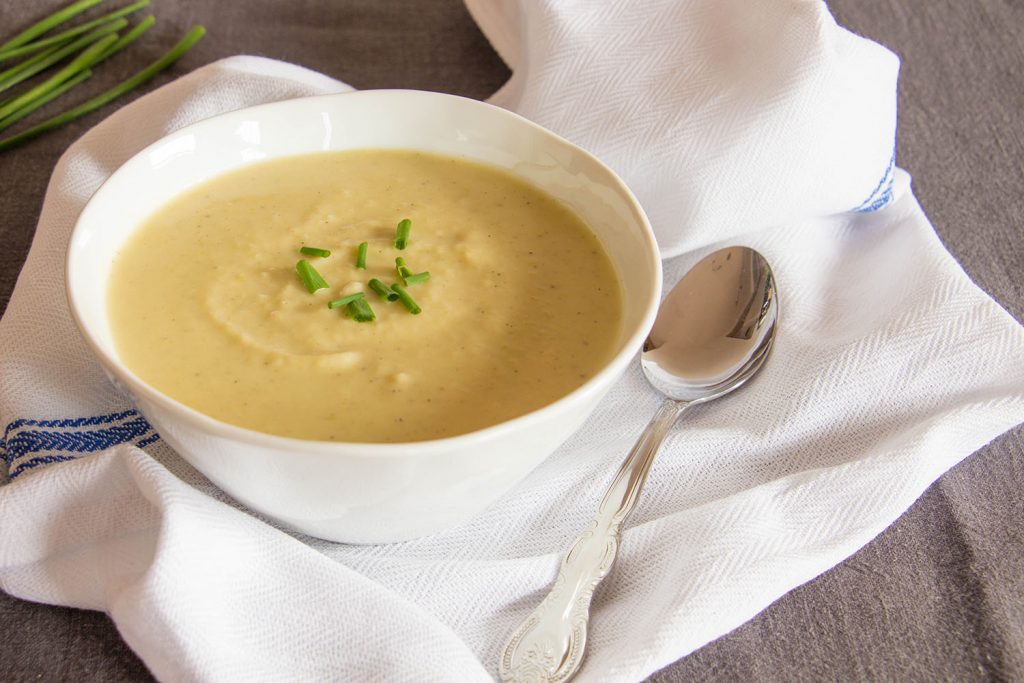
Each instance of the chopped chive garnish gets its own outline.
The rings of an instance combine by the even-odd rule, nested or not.
[[[394,247],[400,250],[404,250],[407,246],[411,228],[411,219],[403,219],[398,224],[396,230],[396,237],[394,243]]]
[[[378,279],[373,278],[368,281],[368,287],[380,296],[389,301],[394,301],[399,298],[398,294]]]
[[[311,294],[320,289],[329,287],[328,284],[316,269],[305,259],[300,259],[296,265],[296,270],[300,279]]]
[[[375,320],[375,315],[372,309],[364,298],[360,298],[350,302],[346,307],[351,317],[357,322],[370,322]]]
[[[329,309],[335,309],[348,304],[359,299],[364,298],[364,292],[356,292],[356,293],[330,301],[327,305]]]
[[[358,247],[356,263],[356,268],[361,269],[366,269],[366,263],[368,247],[368,242],[362,242]]]
[[[403,257],[396,257],[396,269],[400,277],[404,278],[412,274],[411,270],[407,265]]]
[[[401,284],[397,284],[392,285],[392,289],[398,296],[398,298],[409,311],[411,313],[415,315],[420,313],[422,309],[419,306],[412,298]]]
[[[330,256],[331,252],[325,249],[307,246],[303,246],[299,250],[301,254],[305,255],[325,258]]]
[[[420,273],[412,274],[404,276],[407,285],[415,284],[425,282],[430,279],[430,273],[427,271],[425,271]]]

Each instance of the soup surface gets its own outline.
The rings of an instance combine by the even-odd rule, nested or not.
[[[257,164],[217,178],[170,201],[141,226],[115,258],[107,296],[112,328],[120,359],[144,381],[181,402],[217,419],[263,432],[306,439],[369,442],[418,441],[461,434],[519,416],[562,397],[593,376],[615,351],[623,315],[618,277],[598,240],[574,213],[543,192],[497,169],[453,158],[410,151],[361,150],[294,157]],[[391,285],[397,281],[395,257],[403,257],[413,273],[430,272],[429,280],[406,286],[423,312],[415,316],[400,302],[388,302],[366,287],[372,277]],[[329,309],[326,302],[362,290],[377,319],[356,323],[344,307]],[[298,259],[306,258],[330,286],[310,294],[295,271]],[[407,217],[413,223],[407,248],[394,248],[396,224]],[[357,245],[368,241],[366,269],[356,268]],[[328,257],[301,256],[303,245],[330,250]]]

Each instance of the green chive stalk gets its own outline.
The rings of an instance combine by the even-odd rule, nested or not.
[[[375,278],[371,278],[368,283],[369,288],[383,298],[389,301],[394,301],[398,299],[398,294],[380,280]]]
[[[71,52],[68,52],[51,60],[50,57],[67,46],[54,46],[1,72],[0,73],[0,90],[6,89],[37,72],[50,66],[53,62],[58,61]],[[26,71],[30,72],[24,77],[14,80],[19,74]],[[36,69],[36,65],[46,60],[50,60],[45,64]],[[83,41],[82,44],[88,44],[89,41]]]
[[[396,257],[396,270],[400,278],[404,278],[412,273],[411,269],[407,265],[403,257]]]
[[[358,292],[353,294],[330,301],[327,305],[329,309],[334,309],[339,308],[342,306],[346,306],[353,302],[364,298],[364,292]]]
[[[429,271],[424,271],[424,272],[413,274],[408,275],[403,278],[406,282],[407,285],[416,284],[428,281],[430,279],[430,275]]]
[[[364,298],[359,298],[348,303],[346,308],[350,316],[357,322],[371,322],[375,320],[375,315],[372,309]]]
[[[50,92],[36,99],[0,121],[0,132],[10,127],[30,114],[58,97],[83,81],[91,77],[92,71],[88,69],[80,72]]]
[[[102,62],[133,43],[155,23],[155,18],[151,15],[145,18],[135,26],[127,33],[121,37],[113,44],[96,60],[95,64]]]
[[[104,0],[80,0],[52,14],[21,32],[6,42],[0,45],[0,52],[13,48],[19,47],[28,43],[38,36],[43,34],[58,25],[72,18],[103,1]]]
[[[330,250],[308,246],[304,246],[299,249],[300,253],[304,255],[325,258],[329,257],[331,253]]]
[[[398,296],[399,301],[406,307],[408,311],[414,315],[420,314],[421,309],[414,299],[411,297],[402,285],[397,283],[392,285],[392,289]]]
[[[20,133],[0,141],[0,152],[5,151],[95,110],[125,94],[148,81],[182,57],[189,49],[205,35],[205,27],[196,26],[176,45],[159,59],[141,71],[105,92],[69,110]]]
[[[118,41],[117,34],[112,34],[104,37],[94,43],[76,57],[68,64],[44,82],[34,87],[0,107],[0,119],[2,119],[50,91],[79,72],[88,68],[97,62],[110,46]]]
[[[133,13],[149,5],[151,0],[141,0],[93,20],[89,21],[51,37],[32,42],[22,46],[0,51],[0,61],[5,61],[26,54],[30,54],[50,46],[63,44],[80,35],[98,26]]]
[[[90,46],[107,36],[120,30],[126,26],[128,22],[124,19],[116,19],[65,45],[56,47],[39,54],[5,71],[0,73],[0,92],[4,91],[59,62],[67,56],[86,46]]]
[[[305,259],[300,259],[296,264],[296,272],[309,293],[313,293],[320,289],[327,288],[330,286],[319,272]],[[3,141],[0,141],[0,150],[2,150]]]
[[[403,219],[398,224],[396,228],[396,237],[394,243],[394,247],[399,250],[404,250],[408,243],[411,227],[411,219]]]

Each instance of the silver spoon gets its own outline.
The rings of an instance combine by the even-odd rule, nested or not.
[[[565,554],[551,591],[511,636],[498,663],[501,681],[559,682],[569,680],[580,667],[584,654],[591,599],[596,586],[610,570],[617,552],[621,524],[633,508],[660,445],[679,416],[690,406],[716,399],[742,386],[760,369],[768,355],[775,336],[778,305],[773,274],[765,258],[748,247],[730,247],[712,253],[695,265],[664,299],[640,358],[645,376],[666,398],[617,472],[598,509],[597,515]]]

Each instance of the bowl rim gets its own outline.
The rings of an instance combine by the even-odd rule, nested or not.
[[[206,433],[237,442],[270,450],[300,451],[309,455],[337,455],[340,448],[350,455],[365,455],[375,457],[422,455],[472,447],[543,422],[566,406],[614,381],[640,348],[655,318],[662,288],[662,263],[654,232],[645,211],[631,190],[615,172],[596,156],[553,132],[514,112],[483,101],[457,95],[412,89],[369,89],[287,99],[241,108],[202,119],[163,135],[128,158],[101,183],[85,203],[68,237],[64,265],[64,287],[72,319],[94,355],[109,372],[127,385],[131,392],[157,404],[177,418],[193,424]],[[606,173],[617,191],[627,199],[640,225],[643,250],[653,265],[651,294],[643,305],[640,323],[622,344],[619,351],[596,373],[584,383],[553,401],[529,412],[477,430],[442,438],[417,441],[381,442],[327,441],[283,436],[251,429],[217,419],[172,398],[140,378],[118,358],[101,347],[80,312],[71,276],[77,251],[72,248],[96,197],[129,166],[171,137],[196,131],[220,121],[265,111],[345,98],[370,98],[382,97],[423,97],[461,100],[463,104],[488,110],[536,133],[588,160]],[[104,293],[109,283],[103,282]]]

